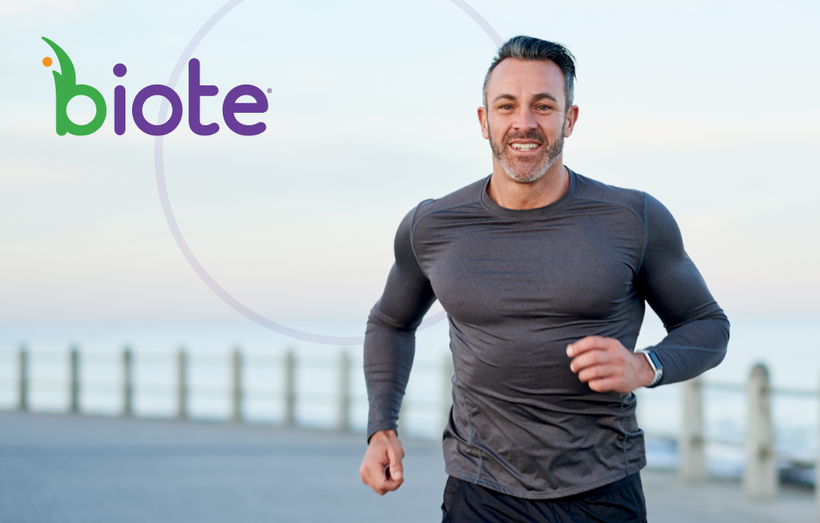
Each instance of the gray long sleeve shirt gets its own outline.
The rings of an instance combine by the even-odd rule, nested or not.
[[[443,439],[447,474],[505,493],[529,499],[548,499],[576,494],[620,479],[645,467],[644,440],[635,418],[636,395],[594,392],[571,371],[565,346],[588,335],[612,337],[634,351],[647,302],[663,321],[668,335],[653,348],[665,368],[661,385],[689,379],[717,365],[725,355],[730,325],[685,251],[678,226],[666,208],[646,193],[612,187],[569,171],[570,184],[565,196],[545,207],[520,211],[499,207],[487,194],[488,177],[437,200],[422,201],[401,223],[395,239],[395,259],[383,295],[370,313],[364,345],[364,366],[369,399],[368,439],[375,431],[397,428],[398,413],[413,361],[416,328],[436,298],[448,313],[455,374],[453,378],[453,406]]]

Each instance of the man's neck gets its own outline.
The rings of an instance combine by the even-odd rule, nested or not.
[[[491,180],[487,188],[488,195],[492,201],[504,208],[520,210],[539,208],[552,204],[563,196],[569,188],[569,175],[560,158],[543,176],[532,182],[525,183],[514,180],[494,160],[494,168]]]

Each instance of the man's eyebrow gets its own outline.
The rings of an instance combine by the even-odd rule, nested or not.
[[[491,101],[494,103],[501,99],[505,99],[515,101],[518,99],[516,97],[510,94],[501,94],[496,97]]]
[[[533,101],[537,101],[546,98],[558,103],[558,101],[555,96],[554,96],[549,93],[540,93],[535,95],[534,95],[532,99]]]
[[[549,93],[544,92],[536,94],[532,97],[532,101],[538,101],[546,98],[558,103],[558,101],[556,97]],[[493,104],[499,100],[504,99],[514,101],[518,100],[516,97],[510,94],[500,94],[492,100]]]

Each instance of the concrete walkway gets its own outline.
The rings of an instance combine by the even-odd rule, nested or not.
[[[54,415],[0,413],[0,522],[154,523],[357,522],[419,523],[440,521],[441,492],[445,481],[440,446],[432,442],[406,441],[406,483],[397,491],[380,498],[359,482],[358,469],[366,446],[362,435],[341,435],[303,430],[284,430],[261,426]],[[642,474],[651,521],[669,523],[816,522],[814,499],[810,491],[784,489],[777,502],[756,504],[745,503],[738,482],[714,482],[698,487],[681,486],[672,474],[646,470]]]

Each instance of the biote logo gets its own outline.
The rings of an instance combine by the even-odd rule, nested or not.
[[[106,102],[100,91],[89,85],[77,83],[74,65],[65,51],[48,38],[42,37],[55,53],[59,62],[61,72],[53,71],[56,99],[56,133],[63,137],[66,133],[78,136],[90,135],[100,129],[107,116]],[[181,98],[172,88],[165,85],[155,84],[142,88],[133,99],[131,110],[135,125],[143,132],[152,136],[163,136],[175,130],[183,118],[183,108]],[[242,124],[235,116],[240,113],[265,113],[268,108],[268,101],[263,91],[256,86],[244,84],[235,87],[228,92],[223,101],[222,113],[225,124],[234,133],[245,136],[259,135],[266,130],[266,123]],[[188,61],[188,121],[190,129],[197,135],[204,136],[216,134],[221,126],[215,122],[205,124],[201,123],[201,96],[217,96],[219,90],[216,85],[202,85],[200,78],[200,61],[194,58]],[[69,102],[76,96],[87,96],[95,106],[95,115],[87,124],[78,124],[71,120],[67,111]],[[171,113],[166,122],[155,124],[147,121],[143,112],[146,101],[153,96],[163,97],[170,103]],[[114,89],[114,129],[117,136],[126,133],[126,119],[127,103],[125,86],[117,85]],[[114,75],[120,79],[126,75],[127,67],[119,62],[113,68]],[[42,60],[47,68],[54,62],[49,56]],[[254,102],[239,102],[242,96],[250,96]]]

